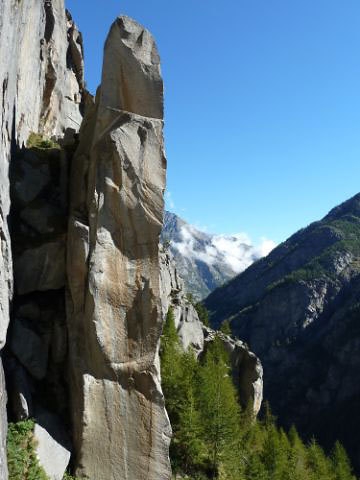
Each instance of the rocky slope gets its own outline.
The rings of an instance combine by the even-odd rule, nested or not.
[[[199,318],[196,310],[186,294],[184,283],[177,270],[177,266],[171,254],[161,247],[160,251],[161,279],[161,300],[163,308],[164,319],[169,307],[173,308],[175,323],[182,346],[185,350],[191,347],[199,358],[204,354],[210,343],[214,341],[216,335],[220,336],[225,348],[229,354],[232,367],[233,379],[239,393],[239,399],[244,409],[250,404],[256,417],[261,407],[263,392],[263,370],[259,358],[249,350],[246,344],[239,340],[215,331],[203,325]]]
[[[217,290],[206,299],[206,305],[211,312],[211,323],[217,327],[224,319],[231,320],[232,331],[248,342],[253,350],[262,359],[265,373],[265,395],[281,422],[287,425],[295,423],[304,434],[317,436],[327,447],[337,439],[342,440],[355,461],[359,465],[360,452],[358,448],[359,424],[355,409],[360,396],[360,388],[356,379],[360,364],[359,348],[360,332],[358,328],[360,316],[360,193],[334,209],[323,219],[298,232],[263,259],[254,264],[224,287]]]
[[[273,242],[267,241],[259,247],[254,247],[244,235],[232,236],[209,234],[201,231],[189,224],[173,213],[165,211],[164,222],[161,237],[162,243],[168,247],[174,257],[181,276],[184,280],[187,291],[191,293],[198,300],[205,298],[209,293],[226,282],[245,269],[256,260],[265,255],[274,247]]]
[[[82,38],[61,0],[21,1],[0,0],[0,37],[2,101],[1,118],[0,206],[1,210],[0,303],[0,346],[5,369],[6,389],[0,363],[0,479],[7,480],[5,449],[7,411],[11,421],[35,417],[35,434],[39,459],[52,480],[61,479],[69,461],[80,476],[97,480],[170,479],[168,448],[171,433],[160,384],[158,349],[163,318],[160,300],[160,271],[158,245],[162,221],[166,163],[163,146],[163,90],[158,53],[152,36],[141,26],[127,17],[117,19],[111,29],[105,46],[102,82],[96,100],[84,91]]]

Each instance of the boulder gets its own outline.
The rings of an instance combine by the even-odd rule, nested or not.
[[[70,440],[62,424],[62,421],[55,415],[42,410],[36,414],[36,421],[34,431],[34,437],[36,444],[36,453],[40,464],[44,469],[50,480],[62,480],[69,463],[71,454],[71,445]]]

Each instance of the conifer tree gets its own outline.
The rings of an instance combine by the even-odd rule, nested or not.
[[[353,476],[351,465],[349,459],[345,450],[342,445],[338,442],[336,442],[332,452],[331,457],[333,468],[334,476],[335,480],[356,480],[354,474]]]
[[[200,370],[200,382],[199,387],[201,412],[204,424],[205,439],[209,450],[209,460],[213,477],[217,478],[221,462],[226,460],[227,456],[227,452],[231,451],[238,443],[239,437],[240,415],[240,409],[235,388],[232,382],[227,361],[227,356],[222,343],[217,336],[207,350],[204,363]]]
[[[293,425],[289,432],[288,436],[290,445],[289,460],[289,475],[292,480],[306,480],[309,478],[308,471],[306,465],[306,448],[304,444],[298,434],[296,429]]]
[[[267,426],[266,432],[267,431],[262,454],[262,459],[269,477],[273,480],[282,480],[288,467],[287,459],[288,447],[287,438],[282,435],[281,431],[277,430],[274,424],[272,424]]]
[[[178,416],[181,398],[180,392],[181,366],[181,348],[175,324],[174,312],[171,306],[168,311],[161,340],[160,359],[161,357],[161,366],[162,386],[166,402],[166,408],[171,419],[173,428],[176,424],[178,420]]]
[[[220,331],[226,335],[231,335],[232,332],[230,322],[228,320],[224,320],[221,325],[220,327]]]
[[[200,414],[198,408],[197,392],[198,370],[198,363],[192,350],[182,353],[181,360],[181,376],[180,380],[181,396],[178,421],[177,427],[174,433],[174,444],[179,446],[178,451],[184,471],[188,474],[201,467],[205,456],[205,446],[202,437],[202,433],[203,429]]]
[[[202,302],[199,302],[195,304],[195,308],[197,312],[199,319],[204,325],[208,327],[209,325],[209,313],[205,306],[204,306]]]
[[[245,476],[246,480],[268,480],[270,478],[262,461],[260,455],[254,454],[249,457],[247,464],[245,468]]]
[[[313,438],[308,447],[307,452],[307,463],[310,470],[309,478],[312,480],[334,480],[331,462],[326,456],[323,450],[317,443]]]
[[[256,421],[250,408],[241,412],[230,372],[229,359],[219,335],[209,345],[201,363],[198,362],[193,351],[183,352],[176,329],[173,311],[170,307],[163,332],[160,349],[162,382],[166,405],[173,430],[173,437],[170,448],[171,461],[174,473],[193,480],[215,478],[219,480],[356,480],[344,448],[337,442],[329,459],[323,450],[314,440],[306,447],[293,426],[288,433],[276,426],[276,419],[272,414],[269,405],[265,403],[264,421]]]

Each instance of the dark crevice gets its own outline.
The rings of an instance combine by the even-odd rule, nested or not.
[[[45,18],[45,30],[44,37],[47,43],[51,40],[53,33],[55,25],[55,18],[52,5],[52,0],[45,0],[44,4],[46,20]]]
[[[68,187],[69,165],[77,143],[77,136],[68,131],[62,147],[53,144],[47,147],[46,139],[39,137],[35,146],[18,148],[15,137],[15,110],[10,168],[10,191],[11,209],[9,217],[9,226],[13,255],[15,292],[12,303],[7,341],[3,354],[8,396],[8,416],[10,421],[18,421],[29,417],[33,418],[60,444],[69,450],[71,441],[71,417],[69,399],[69,386],[67,370],[68,360],[68,338],[65,300],[65,254],[62,259],[49,245],[56,243],[63,245],[64,252],[66,245],[68,210]],[[57,269],[64,273],[64,283],[59,289],[56,282],[52,282],[52,271]],[[30,252],[29,260],[20,270],[18,266],[24,252]],[[39,254],[43,249],[45,254]],[[45,268],[48,263],[51,268]]]

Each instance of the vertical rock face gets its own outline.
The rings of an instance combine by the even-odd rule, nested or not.
[[[71,19],[65,12],[64,0],[26,0],[18,1],[0,0],[0,87],[1,91],[0,128],[0,351],[5,344],[10,312],[9,307],[13,293],[13,283],[12,260],[8,220],[10,210],[9,167],[12,154],[25,143],[31,132],[43,133],[48,136],[62,136],[68,127],[78,130],[81,120],[80,110],[83,86],[82,67],[82,48],[81,37]],[[5,451],[6,413],[5,407],[6,397],[3,377],[1,374],[0,388],[0,479],[7,479],[6,462],[2,455]]]
[[[175,322],[181,344],[185,350],[191,347],[194,351],[197,356],[203,351],[204,345],[204,340],[203,325],[199,318],[195,308],[188,298],[186,292],[183,280],[178,274],[177,267],[171,252],[160,247],[161,288],[161,299],[163,316],[165,318],[169,308],[171,306],[173,310]]]
[[[207,347],[219,336],[229,356],[234,384],[238,390],[239,400],[244,409],[251,405],[254,416],[258,414],[262,403],[263,395],[263,368],[259,359],[247,346],[244,342],[206,327],[200,321],[196,310],[186,294],[183,280],[179,275],[171,252],[160,246],[161,286],[161,296],[164,319],[170,306],[172,307],[176,326],[181,345],[184,350],[192,348],[197,356],[201,358]]]
[[[214,341],[215,336],[219,336],[230,359],[233,381],[237,389],[241,405],[245,410],[250,404],[255,418],[260,410],[263,398],[263,367],[258,357],[252,352],[251,352],[246,344],[240,340],[235,338],[213,330],[209,328],[204,327],[204,334],[205,338],[204,347],[205,352],[210,343]]]
[[[68,241],[68,279],[69,283],[68,318],[70,343],[71,387],[77,474],[86,478],[113,480],[164,480],[170,478],[168,446],[171,433],[159,380],[158,345],[162,321],[160,298],[158,241],[162,223],[166,163],[163,148],[163,99],[159,60],[155,44],[149,33],[129,18],[121,17],[113,24],[106,42],[102,81],[95,104],[89,105],[80,134],[80,144],[73,163]]]

